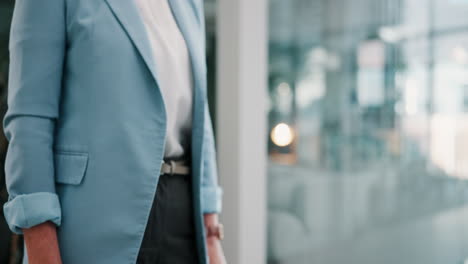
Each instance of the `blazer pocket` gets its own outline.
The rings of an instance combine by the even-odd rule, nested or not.
[[[88,162],[88,153],[84,152],[72,152],[58,151],[54,153],[55,171],[55,181],[58,183],[75,185],[79,185],[82,181],[85,174]]]

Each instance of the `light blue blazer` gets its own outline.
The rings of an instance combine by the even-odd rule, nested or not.
[[[133,0],[17,0],[14,11],[9,49],[11,57],[9,83],[8,110],[2,124],[9,143],[5,168],[10,199],[4,206],[5,217],[12,231],[22,233],[21,228],[30,227],[49,220],[57,225],[61,255],[65,264],[124,264],[135,263],[157,186],[165,143],[167,121],[164,102],[158,84],[157,71],[164,66],[154,60],[143,22]],[[222,189],[218,185],[215,147],[211,120],[207,106],[203,0],[169,0],[172,11],[187,43],[193,67],[194,89],[192,147],[192,171],[197,244],[201,263],[207,263],[203,218],[203,213],[220,213]]]

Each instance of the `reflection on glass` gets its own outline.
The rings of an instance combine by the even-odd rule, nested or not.
[[[280,123],[273,128],[271,134],[271,138],[273,142],[274,143],[278,146],[280,147],[284,147],[292,143],[294,137],[292,129],[288,125],[284,123]]]
[[[270,95],[269,176],[268,253],[269,263],[314,264],[350,263],[355,264],[434,264],[465,263],[468,254],[468,114],[468,0],[270,0]]]

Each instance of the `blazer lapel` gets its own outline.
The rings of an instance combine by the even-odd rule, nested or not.
[[[156,65],[153,56],[150,44],[144,23],[140,15],[136,5],[133,0],[106,0],[113,13],[120,23],[137,49],[151,73],[157,84]]]
[[[197,29],[199,28],[192,23],[197,20],[193,12],[192,7],[190,3],[193,0],[168,0],[170,6],[176,21],[181,32],[186,42],[190,56],[192,65],[192,70],[196,89],[200,89],[205,79],[200,79],[205,77],[203,72],[201,70],[205,59],[203,47],[202,43],[204,43],[204,36],[202,36],[202,31]]]
[[[169,0],[169,3],[174,16],[180,30],[185,40],[190,55],[193,75],[194,101],[194,108],[193,117],[194,127],[193,134],[197,137],[201,135],[203,131],[199,131],[199,129],[203,129],[203,125],[204,117],[205,95],[206,74],[205,65],[204,40],[203,31],[198,29],[198,27],[193,24],[196,19],[189,0]]]
[[[195,158],[199,156],[198,153],[201,153],[202,141],[198,139],[203,137],[204,129],[204,124],[206,101],[206,70],[204,46],[204,39],[203,30],[199,30],[199,27],[193,24],[197,21],[195,14],[191,8],[193,8],[190,2],[193,0],[168,0],[172,11],[179,28],[185,40],[190,55],[193,75],[193,115],[192,142],[194,142],[192,150]],[[194,160],[194,167],[195,171],[199,169],[198,167],[199,161]]]

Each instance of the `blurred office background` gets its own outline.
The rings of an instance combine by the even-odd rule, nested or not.
[[[269,4],[269,90],[270,96],[269,127],[272,133],[269,145],[268,184],[268,256],[271,263],[307,264],[372,263],[389,264],[468,263],[468,195],[468,17],[468,1],[452,0],[271,0]]]
[[[220,150],[220,176],[227,198],[224,214],[248,212],[229,222],[227,234],[240,233],[238,239],[226,238],[225,249],[233,264],[261,264],[253,261],[257,248],[264,252],[258,255],[266,264],[468,264],[468,15],[468,0],[259,0],[253,1],[205,0],[207,28],[207,60],[209,68],[209,100]],[[261,40],[249,46],[264,45],[267,52],[265,60],[246,62],[265,69],[265,87],[249,87],[249,82],[239,82],[245,91],[263,88],[265,98],[253,98],[265,104],[254,110],[260,112],[267,127],[260,133],[264,148],[265,186],[255,186],[258,190],[265,189],[265,195],[241,191],[249,185],[232,185],[225,175],[236,174],[228,171],[231,160],[224,149],[226,129],[220,124],[229,114],[231,105],[220,105],[233,84],[219,74],[237,75],[224,67],[234,58],[229,54],[243,55],[242,45],[229,44],[241,40],[237,36]],[[0,98],[4,112],[8,62],[7,43],[13,0],[0,0]],[[18,263],[22,240],[8,232],[1,216],[0,223],[0,263]],[[256,14],[263,14],[267,17],[264,39],[244,31],[225,32],[232,21],[256,20]],[[255,234],[243,232],[242,222],[260,218],[265,236],[264,245],[250,249],[235,246],[243,241],[251,241]],[[244,193],[264,201],[265,218],[250,211],[249,204],[237,206],[235,195]],[[265,2],[264,9],[244,15],[249,6],[259,7],[258,2]],[[0,202],[6,199],[2,170],[0,181]],[[0,149],[4,157],[5,142],[2,137]],[[264,176],[255,174],[246,176],[254,178]],[[239,124],[243,125],[241,112]],[[226,10],[229,5],[237,8]]]

